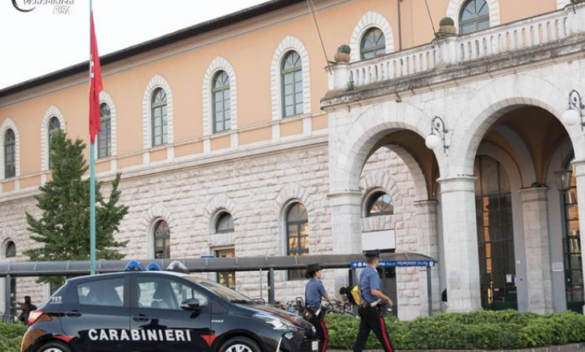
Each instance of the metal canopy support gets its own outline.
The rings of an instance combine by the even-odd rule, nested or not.
[[[7,274],[5,281],[6,281],[5,286],[5,297],[4,320],[8,322],[10,319],[12,314],[11,310],[11,305],[12,299],[11,295],[12,287],[11,289],[12,280],[11,276]]]
[[[430,266],[426,268],[427,284],[428,305],[428,316],[432,316],[433,314],[432,292],[431,277],[431,268]]]
[[[268,272],[268,300],[271,305],[275,304],[275,287],[274,282],[275,284],[274,277],[274,268],[270,268]]]

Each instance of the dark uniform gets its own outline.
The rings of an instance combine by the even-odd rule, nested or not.
[[[327,348],[329,338],[327,329],[324,322],[325,309],[321,307],[321,298],[327,294],[322,281],[312,278],[313,273],[322,269],[318,264],[311,264],[307,270],[306,276],[311,277],[309,281],[306,286],[305,295],[306,308],[312,313],[312,317],[308,321],[315,327],[319,340],[319,352],[325,352]]]
[[[361,294],[361,299],[362,303],[359,308],[358,313],[361,319],[357,338],[352,352],[361,352],[364,348],[371,330],[375,333],[385,352],[393,352],[393,348],[386,330],[385,323],[380,310],[380,305],[372,307],[371,304],[377,300],[371,293],[371,289],[380,290],[380,279],[376,270],[368,265],[360,275],[358,286]],[[365,256],[377,256],[380,251],[368,251]]]

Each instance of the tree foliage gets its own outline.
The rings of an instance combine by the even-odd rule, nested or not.
[[[38,189],[43,193],[35,197],[38,208],[42,210],[42,215],[38,220],[26,212],[27,230],[33,233],[31,239],[43,245],[23,252],[33,261],[82,260],[90,260],[90,180],[84,176],[88,169],[83,153],[86,146],[79,138],[72,142],[62,130],[57,130],[51,134],[51,179]],[[112,183],[112,189],[108,200],[101,195],[102,182],[96,182],[96,259],[122,259],[124,255],[116,250],[126,246],[127,241],[119,242],[115,240],[114,233],[118,231],[120,222],[128,212],[128,207],[118,204],[121,193],[118,189],[121,175],[119,172]],[[38,282],[47,282],[59,285],[63,282],[63,277],[43,277]]]

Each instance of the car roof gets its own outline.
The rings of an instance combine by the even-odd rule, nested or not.
[[[67,283],[74,283],[78,281],[85,281],[89,279],[95,279],[95,280],[107,278],[111,278],[124,277],[128,275],[146,275],[144,274],[153,275],[170,276],[179,277],[183,277],[189,275],[185,273],[174,272],[170,271],[122,271],[124,272],[109,273],[105,273],[94,275],[88,275],[77,277],[71,278],[67,280]]]

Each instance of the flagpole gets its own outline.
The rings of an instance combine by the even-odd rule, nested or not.
[[[91,275],[96,275],[96,230],[95,207],[95,163],[94,158],[95,150],[95,143],[91,141],[90,137],[90,255]],[[92,49],[92,35],[91,31],[92,15],[92,0],[90,0],[90,59],[89,64],[90,74],[92,69],[92,59],[91,55]],[[90,79],[90,85],[91,83],[91,77]]]

